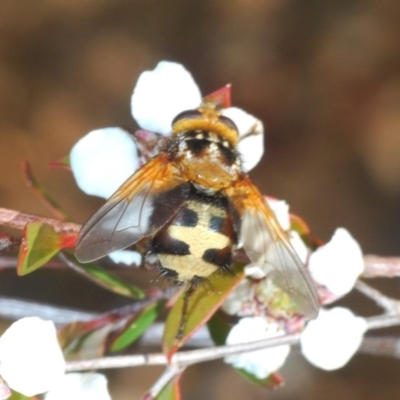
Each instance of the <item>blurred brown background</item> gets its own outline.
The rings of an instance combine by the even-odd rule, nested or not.
[[[36,175],[78,222],[82,222],[101,204],[100,200],[87,197],[79,191],[69,173],[48,168],[48,163],[67,154],[77,139],[90,130],[107,126],[136,127],[130,115],[130,95],[140,71],[153,68],[160,59],[182,62],[193,74],[204,95],[228,83],[233,83],[233,103],[260,118],[265,122],[267,150],[263,162],[251,174],[264,193],[288,200],[292,211],[304,217],[316,235],[327,241],[337,226],[345,226],[357,238],[365,252],[386,255],[400,255],[400,2],[393,0],[370,1],[342,0],[311,1],[277,0],[204,0],[200,1],[130,0],[0,0],[0,206],[48,216],[47,210],[24,185],[20,165],[22,160],[29,160]],[[400,397],[399,361],[358,355],[344,369],[330,373],[314,369],[299,355],[293,354],[282,370],[287,385],[275,392],[266,392],[245,382],[220,361],[189,369],[183,379],[184,399],[321,399],[394,399]],[[102,292],[69,272],[61,282],[40,271],[34,277],[16,278],[11,270],[1,274],[0,293],[95,310]],[[113,400],[136,399],[155,379],[160,370],[145,368],[110,373]],[[103,308],[118,305],[118,299],[105,297]],[[391,282],[392,295],[399,293],[399,283]],[[366,314],[378,311],[360,307],[358,311]]]

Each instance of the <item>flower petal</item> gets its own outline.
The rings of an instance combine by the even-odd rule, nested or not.
[[[79,400],[111,400],[107,387],[107,380],[104,375],[97,373],[67,373],[58,386],[51,390],[45,395],[44,400],[72,400],[70,399]]]
[[[289,211],[289,207],[288,203],[284,200],[279,200],[271,197],[267,197],[266,199],[268,204],[274,213],[283,230],[287,231],[289,230],[291,225]]]
[[[283,365],[290,351],[290,345],[283,345],[269,348],[226,357],[224,361],[231,364],[236,368],[244,369],[248,372],[254,375],[259,379],[264,379],[277,370]],[[283,333],[279,324],[275,322],[268,322],[265,318],[259,317],[247,317],[240,320],[231,330],[226,340],[226,344],[232,344],[245,343],[253,341],[281,336]]]
[[[306,264],[307,259],[309,252],[309,250],[301,238],[301,237],[297,231],[291,230],[289,233],[289,238],[290,242],[294,249],[296,253],[299,257],[303,264]]]
[[[239,315],[243,309],[243,305],[251,301],[254,295],[252,288],[251,282],[245,278],[237,287],[228,297],[225,301],[222,306],[223,311],[230,315]]]
[[[266,271],[256,264],[251,263],[247,265],[246,265],[244,269],[245,275],[252,278],[256,280],[265,278],[266,276]]]
[[[172,62],[163,61],[158,63],[155,69],[151,71],[146,71],[141,74],[135,86],[131,101],[131,110],[134,118],[142,129],[167,135],[171,132],[172,122],[175,117],[181,112],[199,107],[202,101],[202,97],[200,91],[191,74],[180,64]]]
[[[65,371],[65,362],[57,339],[56,330],[53,321],[44,321],[36,317],[31,317],[18,320],[11,325],[0,338],[0,373],[10,388],[26,396],[33,396],[47,391],[63,378]]]
[[[232,120],[236,125],[239,131],[239,139],[238,150],[241,156],[242,162],[242,167],[245,172],[248,172],[256,166],[262,158],[264,151],[264,129],[261,121],[250,114],[239,108],[232,107],[221,110],[221,113]]]
[[[330,291],[338,296],[342,296],[349,292],[353,287],[358,277],[364,269],[364,262],[361,248],[357,242],[345,228],[338,228],[335,232],[330,241],[324,245],[318,248],[315,252],[311,254],[309,262],[309,269],[312,276],[317,282],[323,285]]]
[[[289,211],[289,207],[288,203],[284,200],[279,200],[272,197],[264,197],[276,217],[283,230],[289,231],[291,225]],[[253,264],[249,264],[249,265],[245,267],[245,271],[246,275],[255,279],[260,279],[266,276],[269,271],[262,268],[263,266]],[[304,243],[300,240],[300,244],[298,243],[298,239],[295,232],[290,232],[290,238],[296,242],[296,246],[298,246],[303,253],[305,247]]]
[[[139,265],[141,264],[142,260],[142,255],[139,253],[135,251],[129,250],[119,250],[113,252],[107,255],[112,259],[112,261],[117,264],[121,263],[129,266],[134,265],[140,266]]]
[[[131,136],[125,131],[119,128],[105,128],[92,131],[79,140],[73,147],[70,154],[70,162],[72,171],[79,188],[87,194],[106,198],[110,197],[127,178],[134,173],[139,166],[139,162],[136,145]]]
[[[3,379],[0,379],[0,400],[4,400],[8,399],[12,396],[12,392],[11,390]]]
[[[343,367],[351,358],[360,346],[363,336],[367,329],[367,324],[364,318],[355,316],[350,310],[340,307],[336,307],[329,310],[321,309],[317,319],[309,322],[301,336],[301,350],[306,359],[315,366],[325,370],[333,370]]]

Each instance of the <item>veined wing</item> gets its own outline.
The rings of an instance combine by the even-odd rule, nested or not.
[[[127,180],[95,214],[88,220],[81,230],[78,237],[75,252],[77,259],[82,262],[88,262],[98,259],[114,251],[122,249],[134,244],[143,238],[153,234],[167,223],[177,212],[187,197],[190,187],[189,183],[180,177],[176,167],[169,162],[167,153],[162,153],[152,159]]]
[[[301,261],[289,240],[287,233],[283,230],[269,206],[257,188],[253,185],[247,175],[235,182],[232,187],[226,190],[229,199],[241,218],[240,239],[244,249],[250,260],[264,269],[273,282],[289,295],[301,313],[310,319],[316,318],[319,308],[316,290],[308,271]]]

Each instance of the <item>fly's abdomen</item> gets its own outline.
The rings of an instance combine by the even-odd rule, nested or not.
[[[236,235],[228,211],[228,203],[225,197],[219,196],[205,196],[194,189],[192,194],[168,225],[161,230],[152,240],[152,251],[158,255],[163,272],[178,281],[188,282],[195,277],[205,278],[217,270],[229,270],[232,260],[232,251],[237,241]]]

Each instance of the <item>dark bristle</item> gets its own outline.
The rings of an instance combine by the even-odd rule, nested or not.
[[[208,148],[210,144],[209,140],[205,139],[192,139],[186,141],[189,151],[195,156],[201,156],[203,152],[205,152],[207,148]]]
[[[231,148],[223,146],[222,144],[218,144],[218,146],[220,153],[223,158],[223,161],[228,165],[233,165],[236,161],[238,157],[238,156]]]
[[[159,265],[158,273],[159,271],[159,276],[169,281],[174,284],[177,282],[178,282],[178,274],[176,271],[160,266]]]

